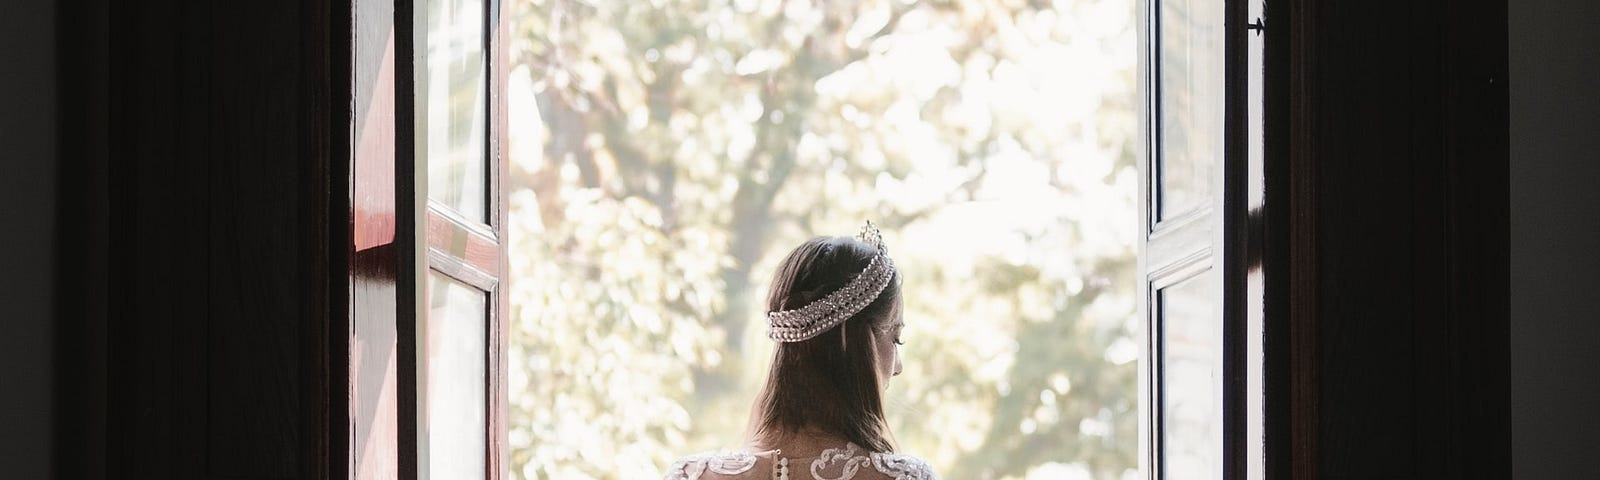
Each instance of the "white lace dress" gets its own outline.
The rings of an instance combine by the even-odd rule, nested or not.
[[[862,479],[937,480],[927,462],[912,456],[888,453],[868,452],[852,443],[845,447],[825,449],[818,457],[790,458],[784,456],[781,450],[754,453],[741,451],[729,452],[706,452],[679,458],[667,470],[663,480],[699,480],[709,472],[712,478],[791,480],[813,479],[818,480],[843,480],[856,479],[859,473]],[[791,468],[804,470],[791,473]]]

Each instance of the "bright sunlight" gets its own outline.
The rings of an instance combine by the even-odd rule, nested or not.
[[[814,235],[852,235],[865,219],[878,222],[903,277],[906,312],[904,373],[890,385],[887,410],[901,450],[926,458],[946,479],[1131,477],[1137,470],[1136,242],[1139,230],[1133,0],[818,1],[514,0],[512,5],[510,221],[511,329],[509,434],[513,475],[531,479],[651,479],[678,454],[741,447],[749,407],[774,347],[764,336],[762,300],[774,266],[793,246]]]

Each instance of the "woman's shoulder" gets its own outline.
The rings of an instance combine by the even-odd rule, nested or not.
[[[809,464],[809,472],[815,477],[867,480],[937,480],[929,463],[913,455],[888,452],[873,452],[862,448],[852,443],[842,448],[834,448],[825,450]]]
[[[662,480],[693,480],[698,479],[706,472],[710,472],[723,475],[737,475],[747,472],[755,466],[757,459],[752,453],[741,451],[707,451],[680,457],[670,464]]]
[[[938,477],[933,473],[932,467],[921,458],[911,455],[891,453],[872,453],[868,456],[874,469],[895,480],[934,480]]]

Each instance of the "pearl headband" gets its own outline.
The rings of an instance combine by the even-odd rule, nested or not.
[[[799,342],[815,337],[852,317],[874,301],[893,278],[894,270],[893,262],[888,255],[880,232],[872,222],[868,221],[857,238],[877,249],[877,253],[863,270],[843,287],[798,309],[768,312],[769,328],[768,336],[775,341],[782,343]]]

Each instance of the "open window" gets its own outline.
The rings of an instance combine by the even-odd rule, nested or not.
[[[1247,259],[1250,211],[1261,206],[1261,3],[1235,0],[1145,0],[1140,2],[1140,61],[1144,143],[1141,156],[1143,215],[1140,260],[1141,308],[1145,341],[1141,360],[1141,465],[1146,478],[1221,479],[1260,478],[1263,474],[1262,447],[1261,273]]]
[[[414,283],[421,286],[413,321],[401,320],[415,327],[416,474],[419,479],[496,479],[504,473],[505,363],[505,209],[500,187],[505,156],[504,52],[498,0],[414,0],[410,6],[412,19],[408,56],[412,63],[409,101],[411,125],[410,137],[416,201]]]
[[[507,470],[508,231],[507,148],[508,25],[497,0],[357,0],[354,4],[354,119],[352,300],[350,465],[355,478],[501,478]],[[1243,21],[1255,6],[1239,0],[1144,0],[1136,3],[1141,131],[1139,163],[1141,209],[1137,293],[1144,341],[1138,369],[1138,463],[1148,478],[1246,478],[1260,473],[1260,438],[1260,316],[1250,300],[1260,289],[1247,264],[1248,210],[1259,203],[1259,113],[1258,76],[1247,81],[1249,50],[1260,46]],[[1034,378],[1056,392],[1028,391],[1012,394],[1006,381],[999,394],[1032,412],[1057,403],[1077,379],[1065,374]],[[750,155],[758,169],[742,182],[757,186],[771,184],[788,157]],[[1087,436],[1091,426],[1111,433],[1116,424],[1108,406],[1063,427]],[[762,125],[792,127],[799,114],[766,107],[753,109]],[[860,130],[870,112],[840,102],[841,131]],[[1004,139],[960,154],[1023,149]],[[877,147],[894,176],[904,174],[893,149]],[[621,184],[647,193],[671,188],[672,182]],[[1018,421],[1023,437],[1045,429],[1025,418]],[[584,183],[603,173],[573,168],[570,176]],[[563,145],[586,150],[596,146],[591,135]],[[905,181],[872,176],[866,188]],[[895,221],[909,222],[918,212],[894,212]],[[858,207],[849,216],[871,216],[882,211]],[[653,63],[664,54],[650,49],[639,57]],[[651,171],[676,172],[670,164],[654,165]],[[796,92],[815,92],[811,84],[799,83]],[[775,142],[790,152],[800,143]],[[1097,349],[1090,358],[1110,357]]]
[[[499,26],[499,0],[358,0],[353,3],[355,129],[352,200],[355,207],[351,286],[351,466],[353,478],[496,479],[504,473],[505,346],[505,223],[500,174],[504,160],[503,31]]]

